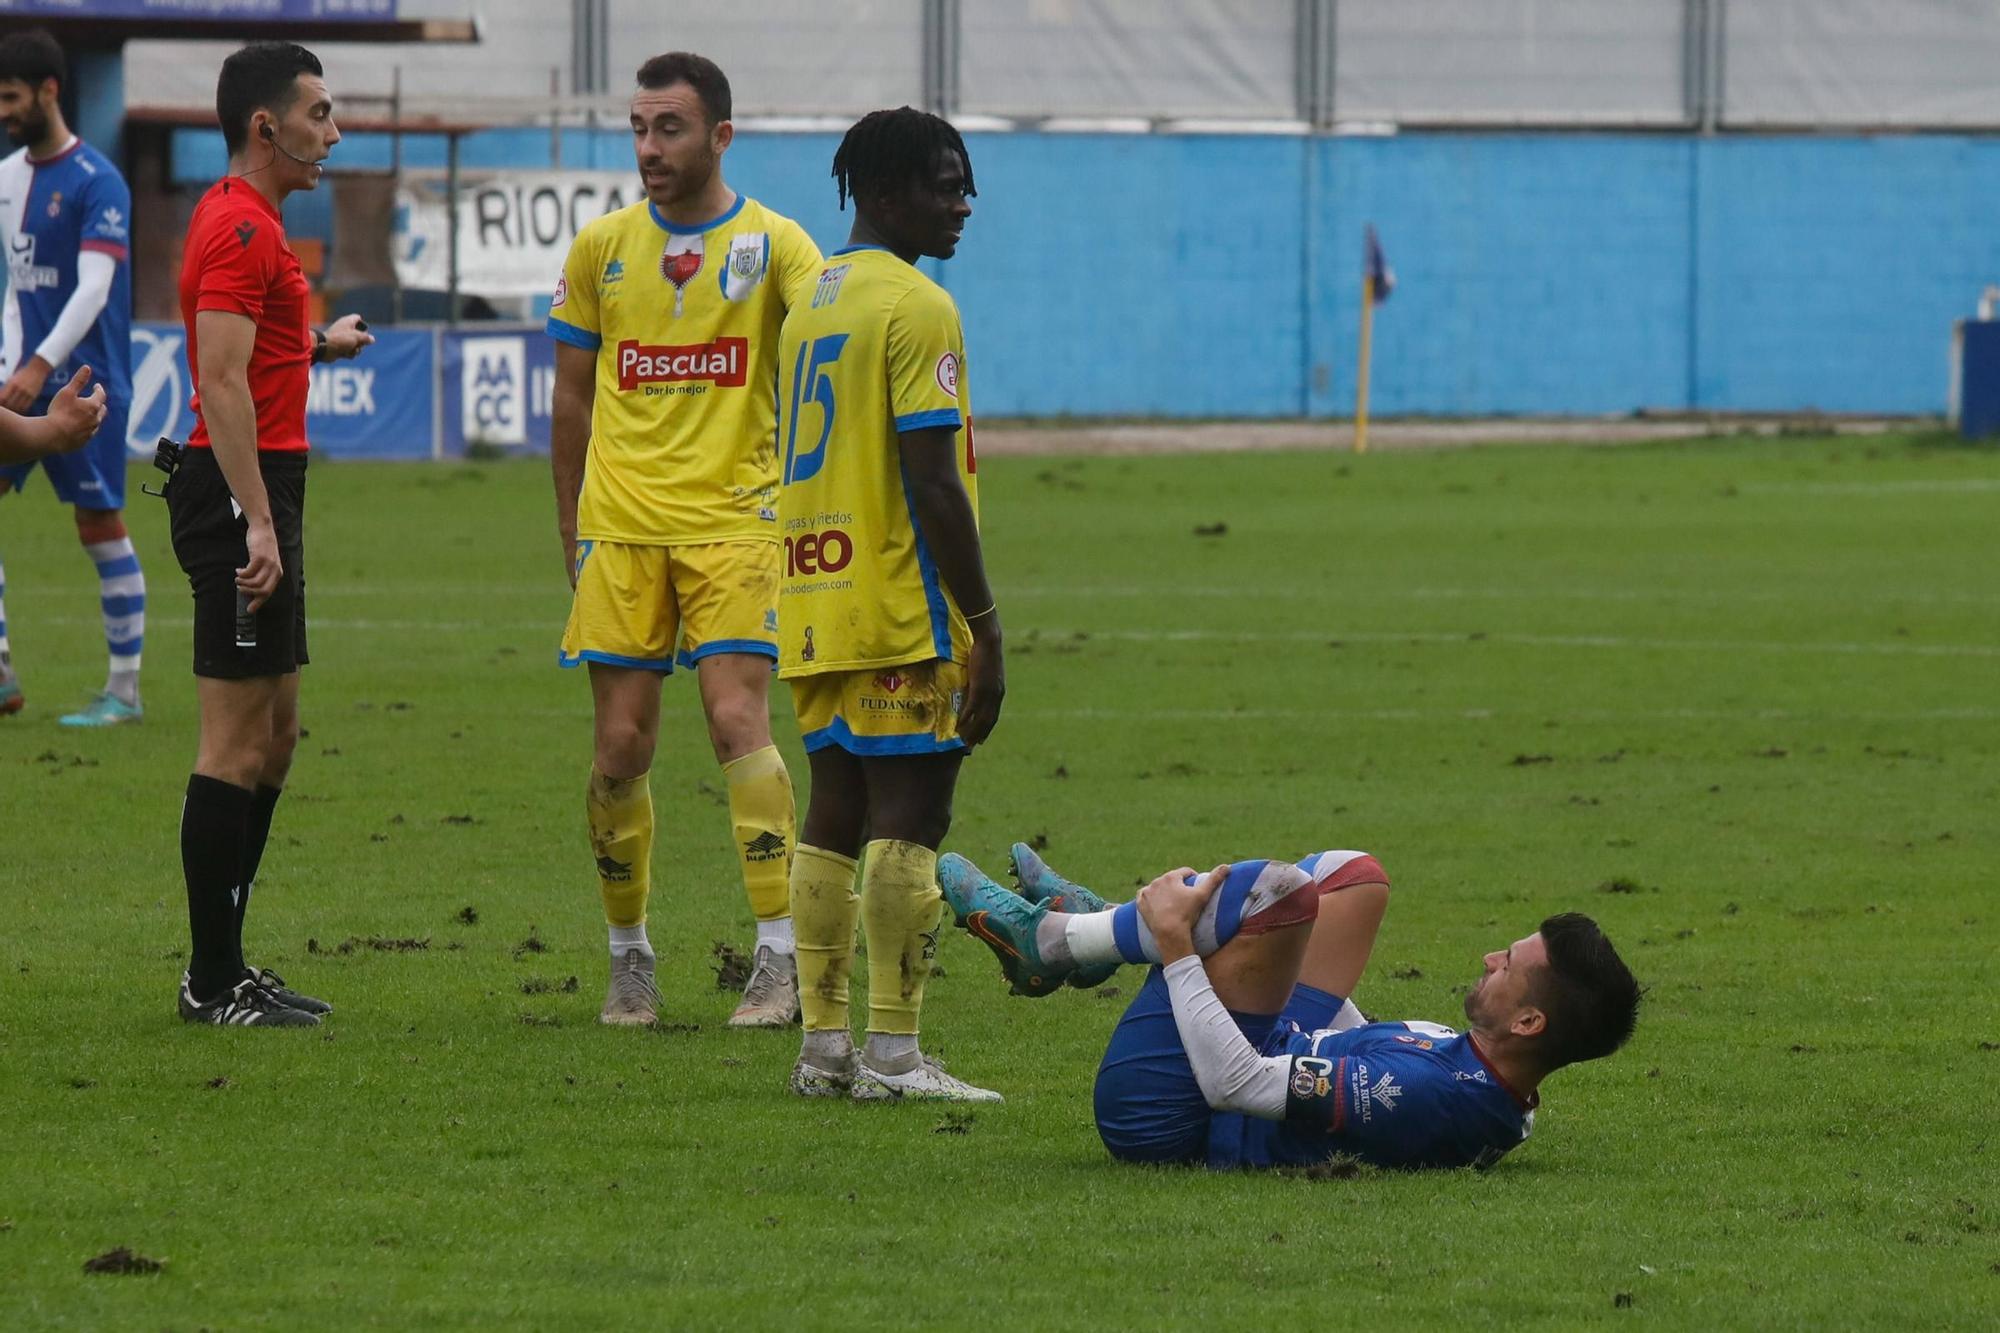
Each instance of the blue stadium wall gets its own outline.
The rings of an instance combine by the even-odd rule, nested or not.
[[[1638,409],[1938,413],[1945,408],[1949,327],[2000,274],[2000,140],[1938,135],[1856,137],[1414,133],[1379,138],[1012,133],[970,137],[979,194],[959,259],[933,269],[960,301],[969,331],[972,397],[982,415],[1338,417],[1352,411],[1362,226],[1376,224],[1400,284],[1376,321],[1375,410],[1385,414],[1621,413]],[[803,222],[826,248],[846,236],[827,173],[837,135],[744,133],[727,157],[733,184]],[[488,131],[466,141],[467,167],[549,165],[546,129]],[[564,166],[625,167],[631,150],[625,133],[572,131],[564,141]],[[208,180],[222,168],[219,136],[186,130],[175,137],[175,177]],[[387,166],[386,140],[355,134],[337,152],[342,164]],[[443,165],[441,139],[406,141],[410,166]]]

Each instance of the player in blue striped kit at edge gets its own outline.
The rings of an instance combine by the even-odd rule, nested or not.
[[[68,74],[62,49],[49,34],[34,29],[0,37],[0,122],[19,149],[0,162],[0,234],[9,267],[0,353],[7,371],[0,406],[30,416],[42,416],[78,367],[88,365],[105,394],[107,411],[94,439],[80,451],[0,468],[0,496],[23,485],[34,467],[43,467],[58,499],[74,507],[78,535],[97,572],[109,663],[106,685],[84,708],[59,719],[67,727],[104,727],[140,720],[139,674],[145,614],[145,579],[123,520],[130,385],[131,282],[129,258],[131,211],[129,190],[110,159],[71,133],[57,101]],[[26,701],[12,664],[5,609],[6,573],[0,565],[0,717],[19,711]]]

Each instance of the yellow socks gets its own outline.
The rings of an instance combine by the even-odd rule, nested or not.
[[[798,979],[803,1025],[806,1032],[830,1029],[847,1030],[849,1022],[849,987],[854,948],[855,927],[861,901],[855,891],[856,862],[851,858],[801,843],[792,857],[789,884],[789,904],[796,934]]]
[[[867,843],[861,893],[855,893],[855,860],[802,843],[792,858],[790,902],[797,939],[798,976],[804,1030],[847,1030],[849,1023],[849,991],[857,916],[866,930],[870,962],[868,1030],[871,1034],[915,1035],[941,917],[941,895],[935,883],[936,852],[898,839]]]
[[[629,779],[612,779],[593,767],[589,782],[587,804],[593,853],[596,861],[607,922],[614,927],[629,928],[643,925],[650,886],[650,861],[654,832],[654,817],[648,774]]]
[[[869,1033],[916,1035],[924,988],[936,950],[942,896],[935,882],[936,852],[910,842],[882,839],[866,844],[862,898],[862,913],[869,958]]]
[[[758,922],[780,919],[790,914],[789,878],[795,814],[793,790],[781,754],[773,745],[723,764],[732,826],[749,903]]]

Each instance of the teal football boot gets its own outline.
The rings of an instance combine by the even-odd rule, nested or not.
[[[59,725],[70,728],[103,728],[138,722],[143,718],[143,710],[139,705],[127,703],[109,692],[101,692],[94,696],[91,702],[77,712],[59,717]]]
[[[1079,914],[1109,911],[1114,906],[1089,889],[1065,879],[1048,866],[1027,843],[1016,842],[1011,849],[1011,869],[1022,897],[1051,911]],[[1069,975],[1067,984],[1078,989],[1088,989],[1101,984],[1115,974],[1121,963],[1077,966]]]
[[[989,879],[967,859],[955,853],[946,853],[937,860],[937,883],[957,925],[987,945],[998,958],[1013,993],[1035,998],[1060,990],[1070,969],[1043,961],[1036,944],[1037,928],[1050,909],[1030,902]]]

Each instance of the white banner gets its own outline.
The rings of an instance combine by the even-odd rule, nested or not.
[[[530,170],[460,172],[457,224],[459,289],[463,294],[491,297],[534,296],[553,292],[571,241],[584,225],[603,214],[645,199],[643,188],[636,172]],[[394,253],[398,279],[405,288],[442,291],[449,287],[449,211],[443,172],[405,173],[398,188]]]

